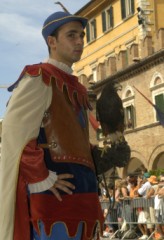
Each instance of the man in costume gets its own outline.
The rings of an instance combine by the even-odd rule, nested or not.
[[[86,89],[78,81],[77,77],[73,76],[71,67],[73,63],[79,60],[82,54],[85,34],[84,29],[87,23],[87,19],[64,12],[56,12],[49,16],[44,23],[42,31],[43,36],[49,49],[49,59],[44,63],[26,66],[22,72],[17,82],[10,87],[8,91],[14,91],[9,101],[3,122],[2,139],[2,152],[0,186],[0,236],[1,240],[29,240],[33,239],[38,240],[89,240],[93,238],[96,231],[102,232],[102,228],[104,220],[98,196],[96,173],[90,146],[88,132],[88,125],[86,111],[91,108],[87,96]]]

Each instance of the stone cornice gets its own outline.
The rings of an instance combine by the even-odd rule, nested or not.
[[[117,81],[121,82],[130,78],[135,77],[133,76],[140,74],[138,73],[144,72],[150,68],[164,62],[164,49],[161,49],[161,50],[143,59],[142,59],[136,63],[133,64],[124,69],[119,71],[111,76],[110,76],[105,79],[101,80],[97,82],[89,88],[89,90],[96,91],[97,91],[103,87],[109,81],[117,79]]]

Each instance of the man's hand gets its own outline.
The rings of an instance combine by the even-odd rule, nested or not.
[[[57,189],[61,190],[66,193],[68,194],[72,194],[71,188],[73,191],[75,188],[75,186],[71,183],[70,182],[65,180],[65,179],[69,179],[75,177],[71,174],[59,174],[57,179],[54,185],[54,186],[49,189],[56,197],[59,201],[63,201],[62,200],[61,196],[58,190]]]

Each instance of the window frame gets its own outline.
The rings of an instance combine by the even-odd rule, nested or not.
[[[113,6],[111,6],[102,11],[101,15],[102,23],[102,32],[105,32],[113,28],[114,24],[114,17],[113,10]]]
[[[125,123],[124,121],[125,125],[125,130],[127,130],[134,129],[135,127],[135,109],[133,104],[128,103],[127,106],[124,106],[124,115]]]
[[[121,0],[121,12],[122,18],[123,20],[127,18],[128,18],[128,17],[133,15],[135,11],[135,1],[133,0]]]
[[[164,113],[164,106],[162,110],[161,108],[157,102],[157,100],[156,100],[158,96],[163,95],[163,105],[164,103],[164,87],[160,87],[162,88],[157,89],[152,92],[153,102],[157,107],[157,109],[158,107],[160,111]],[[155,122],[159,122],[159,121],[156,110],[155,109],[154,107],[154,118]]]
[[[94,82],[97,82],[97,67],[93,67],[92,69],[93,79]]]
[[[156,103],[156,96],[158,96],[162,94],[163,94],[163,98],[164,96],[164,80],[162,74],[158,72],[155,72],[150,83],[150,90],[152,94],[152,100],[154,104],[158,107],[159,107],[159,111],[160,109],[163,113],[163,109],[160,108]],[[155,122],[159,122],[155,108],[153,108],[154,114],[154,120]],[[159,83],[156,84],[156,80],[158,79],[160,80]]]
[[[136,114],[134,104],[134,92],[132,88],[133,87],[127,86],[124,91],[123,93],[123,97],[122,97],[124,113],[124,118],[125,130],[131,130],[135,128],[136,126]],[[126,94],[129,92],[130,92],[130,95]],[[129,112],[130,114],[130,118],[129,117]],[[130,124],[129,121],[129,119],[130,120]]]
[[[89,43],[95,40],[96,40],[97,36],[97,29],[96,24],[96,20],[95,18],[90,20],[89,20],[86,27],[86,42]]]

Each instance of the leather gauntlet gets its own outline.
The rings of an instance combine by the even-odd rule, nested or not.
[[[115,166],[118,167],[125,167],[128,163],[130,159],[130,148],[126,141],[122,141],[124,142],[112,143],[110,147],[106,147],[105,151],[103,151],[103,148],[100,148],[96,146],[92,149],[92,154],[96,170],[97,175],[103,174],[105,172],[109,170],[113,167]]]

